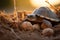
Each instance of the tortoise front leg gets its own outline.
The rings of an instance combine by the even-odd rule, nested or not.
[[[47,21],[48,20],[43,20],[41,26],[42,29],[48,28],[52,28],[52,26],[51,22]]]

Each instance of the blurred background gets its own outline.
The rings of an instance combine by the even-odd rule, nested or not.
[[[15,0],[15,4],[17,12],[18,11],[24,11],[22,10],[32,11],[36,8],[43,6],[48,6],[49,8],[49,4],[48,4],[44,1],[47,1],[53,5],[57,7],[60,6],[60,0]],[[14,10],[14,0],[0,0],[0,10],[3,11],[3,10],[7,12],[13,12]]]

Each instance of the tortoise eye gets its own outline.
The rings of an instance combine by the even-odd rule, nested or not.
[[[36,15],[35,15],[38,19],[40,16]]]
[[[38,17],[38,15],[34,15],[37,17]]]
[[[29,18],[33,17],[31,14],[30,16],[26,16]]]
[[[28,15],[30,16],[26,16],[29,18],[35,18],[35,15]]]

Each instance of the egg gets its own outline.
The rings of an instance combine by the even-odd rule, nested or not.
[[[40,28],[39,24],[34,24],[33,26],[33,30],[40,30]]]
[[[21,26],[23,30],[32,30],[32,26],[31,22],[26,21],[24,22],[23,22]]]
[[[50,28],[44,28],[46,29],[42,30],[42,35],[45,36],[52,36],[54,34],[54,30]]]

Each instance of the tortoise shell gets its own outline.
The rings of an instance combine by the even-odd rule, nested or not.
[[[34,14],[40,17],[53,21],[59,22],[60,21],[56,14],[57,13],[55,13],[52,11],[47,7],[41,7],[36,9],[31,13]]]

